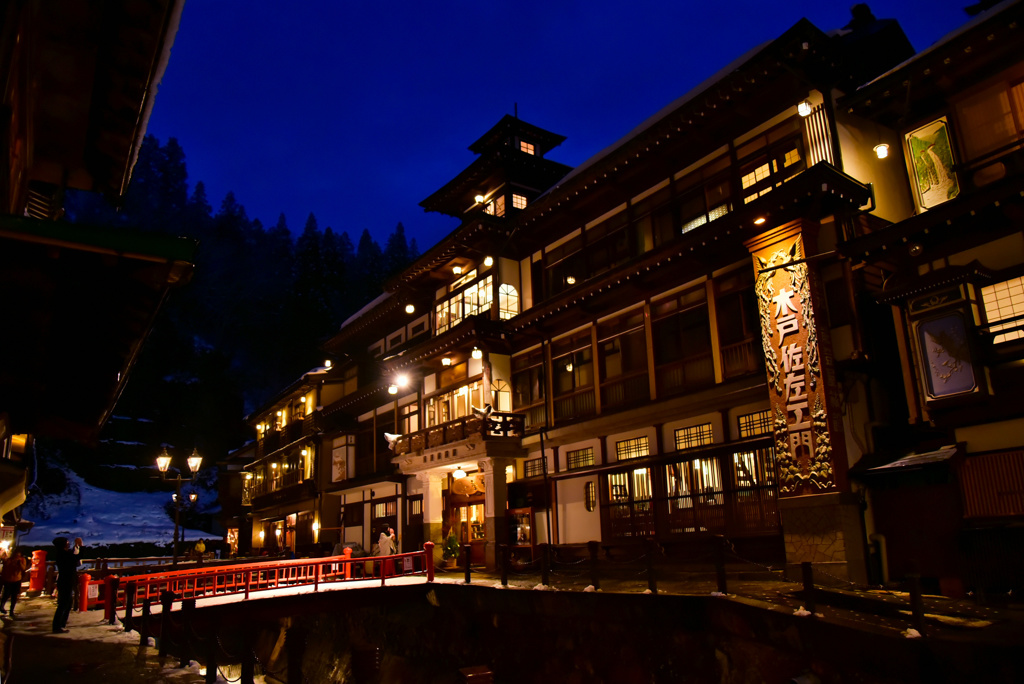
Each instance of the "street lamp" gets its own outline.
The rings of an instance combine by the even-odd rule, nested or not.
[[[182,482],[194,482],[198,474],[202,459],[194,448],[191,456],[186,459],[191,474],[189,479],[184,481],[179,470],[174,478],[167,477],[167,473],[172,459],[165,446],[161,454],[157,457],[156,462],[162,480],[176,482],[176,491],[173,498],[175,509],[175,523],[173,543],[172,565],[177,565],[180,521],[180,514],[182,505],[181,486]],[[195,492],[190,495],[190,500],[195,501]]]

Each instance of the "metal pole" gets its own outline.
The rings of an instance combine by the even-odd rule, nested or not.
[[[178,558],[178,548],[181,502],[181,478],[179,473],[176,481],[175,510],[175,523],[172,554],[172,566],[176,566]]]

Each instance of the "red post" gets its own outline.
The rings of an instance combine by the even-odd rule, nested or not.
[[[314,592],[318,591],[320,576],[321,567],[322,563],[318,561],[314,562]]]
[[[351,564],[352,548],[350,547],[345,547],[343,550],[343,554],[345,558],[344,569],[344,576],[346,580],[351,579],[352,568]]]
[[[88,590],[91,579],[91,575],[85,573],[79,574],[79,602],[78,611],[83,612],[88,611]]]
[[[29,592],[40,593],[44,591],[46,578],[47,564],[47,552],[44,550],[35,550],[32,554],[32,564],[30,572]]]
[[[114,624],[114,620],[117,602],[117,597],[119,578],[114,575],[108,575],[104,580],[104,617],[108,624]]]
[[[424,562],[426,570],[428,582],[434,582],[434,555],[433,553],[434,543],[430,541],[424,542]]]

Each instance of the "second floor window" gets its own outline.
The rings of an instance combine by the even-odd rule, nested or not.
[[[652,329],[654,356],[659,394],[667,396],[712,384],[715,380],[711,342],[710,320],[705,287],[701,285],[652,305]]]
[[[986,318],[990,326],[990,331],[996,334],[992,342],[996,344],[1024,338],[1024,333],[1021,328],[1024,324],[1024,278],[1018,277],[982,288],[982,296]]]
[[[482,384],[479,380],[449,391],[432,396],[426,401],[426,427],[432,427],[471,415],[471,407],[482,407],[487,403],[483,399]]]
[[[1004,81],[988,88],[959,103],[956,108],[957,123],[965,156],[970,161],[1010,145],[1020,145],[1024,139],[1024,82],[1009,83]]]
[[[500,319],[505,320],[510,319],[519,314],[519,296],[515,287],[509,284],[503,284],[499,286],[498,298],[499,296],[499,315]]]
[[[749,414],[742,415],[738,417],[738,425],[740,437],[745,438],[761,434],[767,434],[772,432],[771,415],[770,409]]]
[[[743,202],[748,203],[767,193],[804,169],[805,163],[799,122],[794,118],[761,135],[756,137],[738,148],[737,156],[741,164],[740,174]]]
[[[457,292],[445,300],[435,305],[435,329],[437,333],[442,333],[458,324],[467,316],[486,313],[490,309],[492,301],[492,276],[488,275]]]

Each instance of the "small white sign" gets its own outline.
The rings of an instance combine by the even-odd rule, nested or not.
[[[98,599],[99,595],[99,584],[89,584],[87,590],[87,598],[91,600],[94,599]]]
[[[413,557],[407,557],[403,559],[403,572],[413,572]]]

